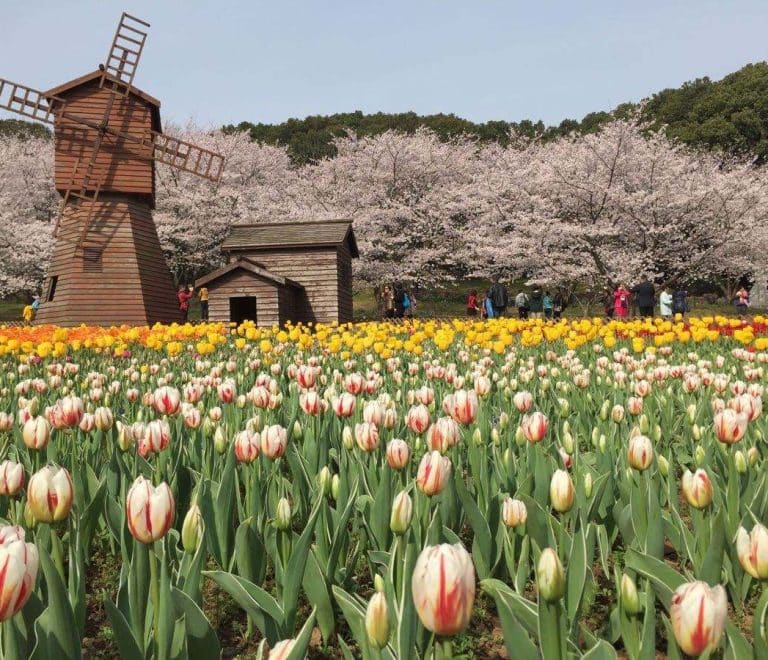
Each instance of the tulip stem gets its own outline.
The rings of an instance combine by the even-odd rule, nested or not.
[[[156,649],[159,648],[158,628],[159,620],[159,584],[160,582],[157,567],[157,559],[155,551],[154,542],[149,547],[150,581],[150,595],[153,611],[153,637]]]

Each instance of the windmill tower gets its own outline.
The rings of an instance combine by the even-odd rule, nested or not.
[[[172,277],[165,261],[151,213],[155,203],[155,162],[160,162],[217,182],[223,170],[223,156],[162,134],[158,100],[133,86],[133,79],[145,44],[149,23],[123,13],[105,63],[97,70],[45,92],[0,79],[0,107],[54,126],[55,149],[55,186],[62,199],[54,231],[55,243],[36,322],[64,325],[94,324],[107,325],[128,324],[139,325],[180,320]]]

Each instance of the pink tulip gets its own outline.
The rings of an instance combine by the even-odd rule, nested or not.
[[[727,599],[725,589],[719,585],[713,588],[701,580],[684,584],[677,588],[672,597],[670,608],[670,618],[675,638],[681,649],[690,656],[698,656],[708,651],[712,651],[718,648],[724,629],[727,617]]]
[[[74,492],[72,481],[68,471],[64,467],[46,466],[34,474],[30,478],[27,490],[27,503],[34,518],[39,522],[49,523],[62,520],[68,516],[73,504]]]
[[[412,576],[412,596],[417,613],[424,627],[437,635],[447,636],[456,634],[466,629],[471,616],[475,595],[475,572],[471,557],[461,544],[442,544],[435,546],[427,546],[418,557]]]
[[[175,505],[171,490],[164,481],[156,489],[144,476],[139,476],[132,485],[126,497],[126,516],[129,529],[134,538],[143,543],[149,544],[165,536],[171,526],[173,521]]]

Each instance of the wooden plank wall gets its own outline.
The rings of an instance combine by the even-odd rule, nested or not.
[[[256,296],[256,321],[258,326],[266,326],[279,325],[281,321],[278,303],[278,287],[255,276],[251,273],[242,269],[238,269],[226,274],[209,284],[209,317],[210,321],[230,322],[230,308],[229,301],[230,297],[249,296]]]
[[[71,326],[82,323],[106,325],[133,324],[140,325],[175,321],[180,319],[172,278],[163,255],[148,203],[129,196],[107,195],[96,201],[95,211],[84,245],[86,251],[101,257],[95,261],[85,260],[83,251],[77,249],[89,203],[76,210],[69,206],[62,219],[43,291],[43,303],[35,321]],[[48,303],[45,298],[52,275],[58,277],[54,300]]]
[[[232,253],[233,258],[246,257],[263,264],[265,268],[276,274],[291,279],[305,286],[306,300],[303,305],[299,295],[295,306],[296,319],[304,321],[331,322],[339,318],[338,256],[336,246],[328,247],[287,249],[254,250]]]
[[[353,295],[352,286],[353,282],[352,269],[352,259],[348,244],[346,241],[337,249],[338,267],[338,286],[339,314],[338,319],[340,323],[351,322],[353,319]]]
[[[106,134],[97,159],[90,188],[94,189],[96,181],[103,181],[102,191],[124,192],[154,195],[153,162],[135,157],[139,146]],[[60,193],[69,188],[76,161],[80,159],[75,187],[79,186],[92,152],[91,146],[96,136],[96,130],[64,118],[56,123],[55,130],[55,184]],[[110,128],[142,138],[152,126],[151,105],[131,94],[127,99],[118,95],[112,108],[109,121]],[[66,100],[65,112],[82,117],[97,124],[102,121],[110,93],[106,88],[99,88],[96,80],[68,91],[63,96]]]

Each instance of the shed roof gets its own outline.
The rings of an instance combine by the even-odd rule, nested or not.
[[[222,250],[227,251],[254,249],[270,249],[286,247],[337,246],[347,241],[352,257],[358,257],[359,255],[351,220],[342,219],[340,220],[276,223],[264,223],[233,226],[229,235],[222,245]]]
[[[43,91],[42,97],[49,98],[66,95],[68,91],[97,80],[103,75],[102,70],[98,69],[84,75],[61,84],[44,92]],[[161,104],[159,100],[147,93],[135,87],[131,87],[131,93],[151,106],[152,117],[154,130],[162,133],[161,128],[160,115],[159,111]],[[122,84],[119,80],[110,75],[106,75],[109,80]]]
[[[265,268],[262,264],[246,258],[241,258],[231,263],[196,280],[195,285],[198,288],[206,285],[222,277],[235,270],[240,269],[250,272],[256,276],[274,283],[276,286],[287,287],[302,289],[304,286],[291,279],[273,273]]]

